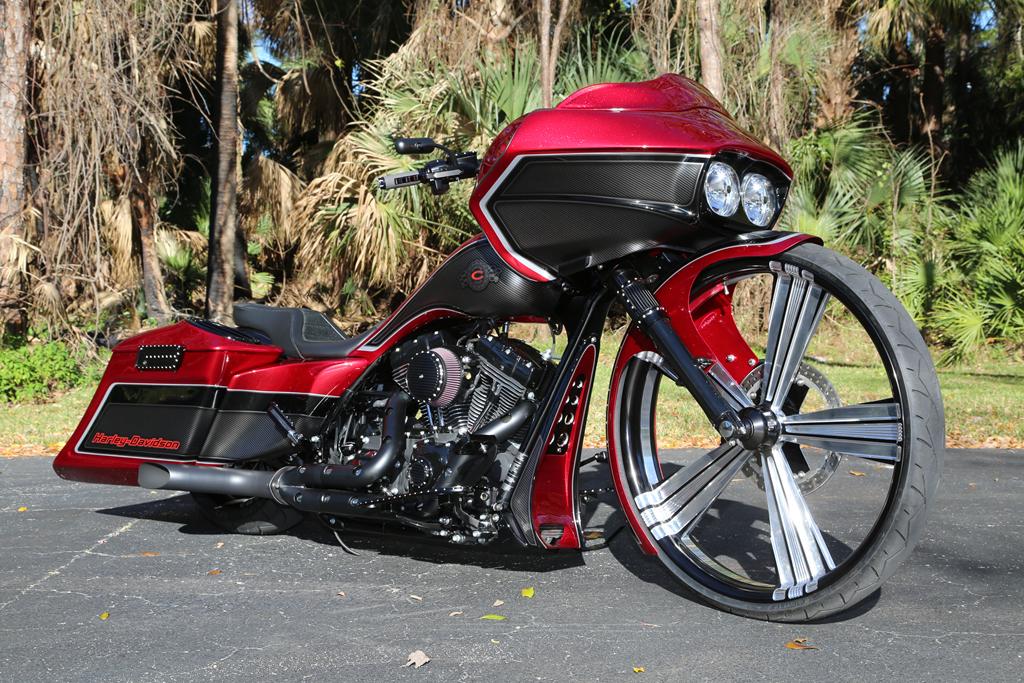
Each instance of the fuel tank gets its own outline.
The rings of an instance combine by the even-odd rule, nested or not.
[[[472,210],[496,252],[522,276],[538,282],[576,273],[636,252],[664,246],[699,247],[702,241],[763,229],[746,223],[744,218],[725,221],[707,212],[701,190],[706,167],[717,158],[725,159],[739,171],[754,170],[769,177],[784,197],[793,172],[780,156],[741,129],[718,101],[698,83],[672,73],[647,82],[592,85],[571,95],[554,108],[532,111],[509,125],[495,140],[482,161],[479,181],[470,201]]]

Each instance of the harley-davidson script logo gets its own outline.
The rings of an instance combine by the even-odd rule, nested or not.
[[[167,450],[179,450],[181,441],[165,439],[160,437],[142,437],[138,435],[124,436],[117,434],[108,434],[98,431],[91,439],[92,444],[113,446],[119,448],[145,448]]]

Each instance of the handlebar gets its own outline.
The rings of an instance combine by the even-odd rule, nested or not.
[[[438,195],[447,192],[452,182],[476,176],[479,169],[479,162],[475,152],[454,152],[428,138],[397,138],[394,142],[396,151],[401,154],[421,154],[437,149],[445,152],[445,158],[430,161],[418,169],[387,174],[378,179],[378,187],[382,190],[392,190],[420,184],[429,184],[433,194]]]

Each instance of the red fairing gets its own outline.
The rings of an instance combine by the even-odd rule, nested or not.
[[[716,287],[694,299],[691,288],[701,273],[712,265],[727,260],[777,255],[805,242],[818,240],[810,235],[786,234],[771,242],[746,245],[732,245],[706,254],[685,265],[661,285],[655,293],[655,297],[668,313],[674,329],[694,357],[711,359],[724,367],[737,382],[741,381],[759,359],[746,343],[736,326],[731,309],[731,295]],[[611,468],[621,505],[644,551],[653,555],[656,551],[645,526],[638,518],[633,503],[629,498],[617,436],[616,409],[622,374],[628,361],[640,352],[655,350],[648,337],[633,325],[624,339],[614,364],[609,389],[608,414],[608,437]]]
[[[116,347],[95,394],[79,425],[54,462],[54,469],[62,478],[99,483],[136,485],[138,465],[148,461],[184,462],[181,457],[102,455],[78,452],[77,447],[113,384],[196,385],[257,392],[320,394],[335,397],[357,380],[370,362],[365,359],[278,362],[283,351],[275,346],[250,344],[222,337],[185,322],[181,322],[127,339]],[[186,348],[180,368],[175,371],[136,369],[136,356],[141,346],[178,345]]]
[[[470,200],[471,209],[495,250],[513,268],[523,276],[536,281],[552,280],[553,274],[515,251],[482,208],[482,204],[506,169],[520,156],[541,154],[636,151],[645,153],[670,152],[711,155],[727,151],[740,153],[772,164],[791,177],[791,168],[779,155],[744,131],[704,88],[692,80],[673,74],[667,74],[653,80],[637,83],[616,83],[591,86],[570,96],[555,108],[536,110],[513,122],[494,142],[485,155],[479,181]]]
[[[538,464],[534,481],[532,501],[534,531],[544,547],[551,549],[564,549],[581,548],[583,539],[577,507],[576,474],[584,433],[598,350],[592,344],[584,352],[561,401],[560,417],[547,436],[545,450]],[[571,415],[571,422],[568,434],[568,443],[561,448],[554,442],[560,425],[564,425]],[[542,529],[558,528],[562,530],[554,542],[546,542]]]

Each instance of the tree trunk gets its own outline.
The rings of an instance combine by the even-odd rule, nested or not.
[[[553,103],[553,90],[558,59],[561,46],[562,32],[569,15],[570,7],[570,0],[560,0],[558,17],[552,29],[552,17],[551,0],[538,0],[538,28],[540,41],[540,77],[542,93],[542,106],[549,109]]]
[[[821,65],[817,85],[817,95],[819,110],[814,127],[824,128],[845,120],[853,113],[854,87],[852,81],[853,65],[859,51],[857,18],[847,0],[826,0],[822,7],[825,19],[831,27],[835,39],[827,58]]]
[[[780,150],[788,139],[788,116],[785,97],[786,71],[781,59],[782,49],[786,36],[784,0],[771,0],[769,9],[770,53],[768,124],[768,132],[772,145]]]
[[[23,303],[25,291],[22,271],[24,248],[20,241],[24,240],[26,232],[24,218],[25,198],[26,122],[27,111],[26,102],[29,17],[28,0],[0,0],[0,105],[0,208],[0,336],[6,333],[19,334],[24,331],[27,319]]]
[[[938,157],[944,148],[942,137],[942,121],[944,110],[946,43],[946,33],[942,24],[936,23],[929,28],[925,43],[925,65],[922,89],[922,102],[923,108],[921,133],[927,138],[932,158]]]
[[[720,36],[718,9],[718,3],[714,0],[697,0],[696,4],[701,68],[701,79],[704,86],[719,100],[723,100],[724,92],[723,48]]]
[[[172,314],[166,295],[165,285],[156,248],[155,229],[156,206],[148,183],[139,179],[133,175],[130,180],[130,202],[133,227],[140,247],[143,281],[143,290],[148,315],[162,325],[170,321]]]
[[[548,69],[551,40],[551,0],[539,0],[538,5],[539,54],[540,78],[540,84],[542,92],[542,106],[549,109],[552,105],[553,87]]]
[[[238,0],[221,0],[217,13],[217,64],[219,105],[216,125],[217,157],[212,189],[207,282],[206,315],[212,320],[226,324],[233,324],[233,301],[235,266],[235,246],[237,223],[237,122],[238,88]]]

